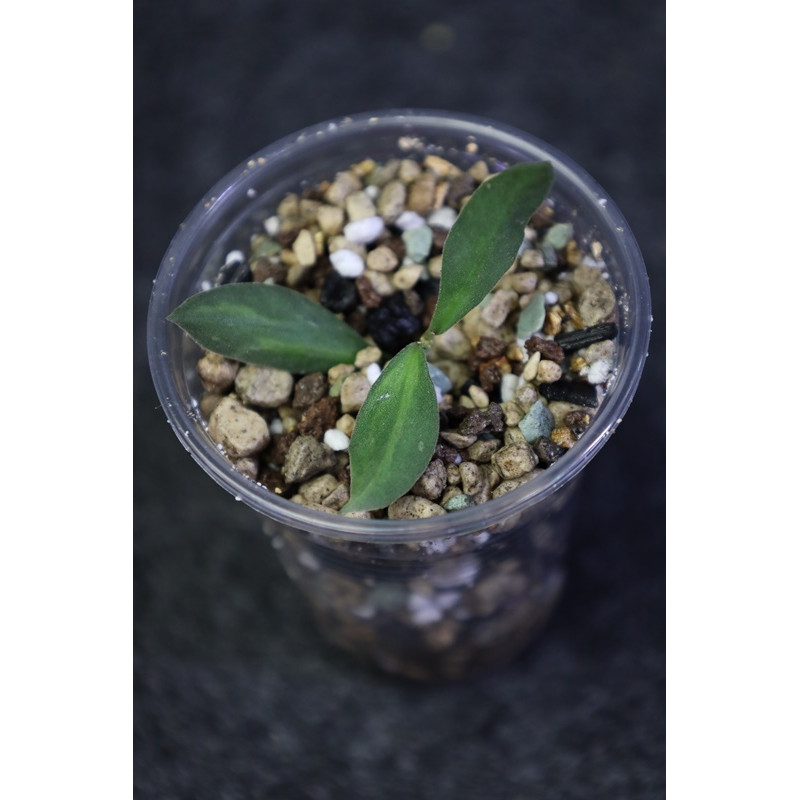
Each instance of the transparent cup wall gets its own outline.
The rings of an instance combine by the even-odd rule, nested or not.
[[[511,661],[540,633],[559,599],[564,579],[563,558],[570,528],[575,482],[548,501],[494,528],[408,544],[389,544],[340,541],[266,522],[263,529],[271,536],[285,570],[307,598],[321,633],[330,643],[345,649],[364,663],[411,678],[425,680],[467,678]]]
[[[154,383],[172,428],[190,454],[212,478],[264,516],[263,524],[287,572],[308,600],[324,637],[366,662],[391,672],[418,679],[463,678],[510,661],[541,631],[556,604],[563,582],[563,556],[580,472],[616,428],[633,396],[646,356],[650,322],[649,292],[639,250],[619,211],[594,181],[558,152],[526,134],[482,120],[433,112],[381,112],[323,124],[282,140],[249,159],[220,182],[187,218],[168,250],[155,283],[148,321],[148,345]],[[531,160],[552,160],[556,175],[553,193],[558,218],[572,221],[579,245],[600,240],[619,311],[618,362],[609,391],[586,435],[561,460],[517,491],[482,506],[432,519],[402,522],[350,520],[304,509],[247,480],[232,468],[209,437],[198,408],[202,390],[194,368],[201,351],[164,317],[183,300],[201,289],[238,278],[223,268],[228,251],[247,251],[251,234],[259,231],[287,191],[301,191],[366,158],[421,157],[430,151],[465,167],[483,158],[493,167]]]

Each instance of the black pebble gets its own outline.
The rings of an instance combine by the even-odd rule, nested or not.
[[[355,280],[342,277],[338,272],[332,270],[326,275],[320,296],[320,303],[334,313],[346,313],[354,309],[358,302],[358,295]]]
[[[532,448],[539,459],[539,463],[544,466],[550,466],[564,454],[567,450],[546,437],[539,437],[533,443]]]
[[[616,324],[612,322],[610,323],[602,323],[579,330],[558,334],[554,338],[555,342],[567,353],[573,352],[596,342],[604,340],[613,340],[618,334],[618,328]]]
[[[575,404],[580,406],[597,407],[598,402],[596,389],[594,385],[580,381],[569,381],[563,379],[553,383],[543,383],[538,388],[539,393],[549,401],[561,401]]]
[[[402,292],[397,292],[382,300],[380,306],[367,312],[367,331],[373,338],[376,344],[387,354],[392,355],[417,338],[421,329],[421,324],[419,320],[411,311],[406,303]]]

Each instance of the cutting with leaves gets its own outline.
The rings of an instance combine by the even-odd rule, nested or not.
[[[553,183],[553,167],[547,162],[517,164],[486,179],[474,192],[457,217],[445,240],[436,306],[428,329],[389,360],[371,387],[357,415],[349,447],[351,483],[350,498],[342,512],[382,509],[407,492],[421,476],[433,456],[439,434],[439,416],[435,389],[429,373],[426,355],[434,337],[455,325],[487,296],[513,263],[523,241],[525,226],[545,199]],[[202,347],[234,360],[305,374],[353,361],[357,352],[369,344],[339,317],[297,291],[281,286],[249,282],[215,287],[188,298],[168,316]]]

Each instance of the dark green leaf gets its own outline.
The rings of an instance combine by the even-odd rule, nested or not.
[[[255,283],[241,283],[221,286],[193,295],[170,314],[168,319],[181,327],[202,347],[234,360],[301,373],[325,370],[338,363],[352,363],[357,352],[368,345],[354,330],[328,310],[298,292],[281,286]]]
[[[512,264],[524,237],[524,229],[534,212],[545,199],[553,181],[553,171],[550,162],[517,164],[489,178],[479,186],[458,216],[446,239],[443,251],[439,299],[429,328],[438,335],[453,326],[483,299]]]
[[[428,371],[424,348],[418,343],[411,343],[392,358],[371,388],[364,404],[358,413],[350,445],[351,497],[342,512],[384,508],[409,490],[427,467],[436,445],[439,429],[438,410],[434,387]]]

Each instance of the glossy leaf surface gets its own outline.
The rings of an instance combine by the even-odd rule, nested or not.
[[[241,283],[221,286],[193,295],[167,317],[187,332],[200,346],[234,360],[301,373],[325,370],[338,363],[352,363],[356,353],[368,344],[356,332],[334,314],[298,292],[281,286],[255,283]]]
[[[372,387],[358,415],[350,444],[351,498],[342,511],[358,511],[385,508],[409,490],[427,467],[436,445],[439,429],[438,407],[433,383],[430,377],[423,348],[418,342],[408,345],[390,360]]]
[[[547,162],[517,164],[485,180],[473,194],[457,218],[446,239],[443,251],[439,297],[430,327],[436,335],[450,328],[482,301],[512,264],[524,237],[524,229],[533,214],[545,199],[553,181],[553,166]]]

